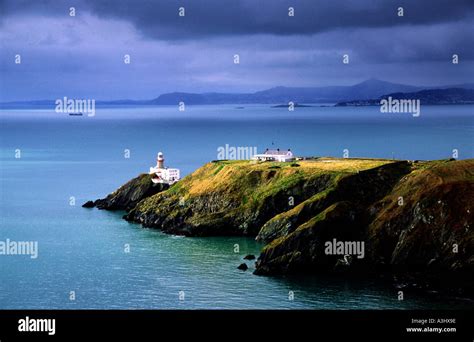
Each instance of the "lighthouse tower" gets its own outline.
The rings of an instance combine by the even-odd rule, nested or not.
[[[173,168],[165,168],[164,163],[164,157],[162,152],[159,152],[157,156],[156,163],[156,167],[150,167],[149,175],[152,175],[152,183],[163,183],[171,185],[180,180],[180,170]]]
[[[162,152],[159,152],[157,156],[157,163],[156,168],[159,169],[164,169],[164,157]]]

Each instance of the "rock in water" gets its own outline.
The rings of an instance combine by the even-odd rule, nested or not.
[[[92,201],[88,201],[82,205],[82,207],[87,208],[91,208],[95,207],[95,203]]]
[[[244,259],[247,260],[253,260],[255,259],[255,255],[249,254],[245,256]]]
[[[249,268],[248,267],[245,263],[243,263],[241,264],[237,267],[240,271],[241,270],[245,271]]]

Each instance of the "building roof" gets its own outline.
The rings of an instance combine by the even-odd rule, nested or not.
[[[267,149],[264,154],[273,155],[286,155],[290,152],[292,152],[289,149],[286,151],[278,149]]]

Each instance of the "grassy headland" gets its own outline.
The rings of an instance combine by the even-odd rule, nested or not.
[[[126,219],[170,233],[191,236],[230,235],[249,235],[267,243],[256,263],[256,274],[310,273],[339,271],[356,273],[381,272],[423,275],[423,279],[433,277],[439,286],[444,278],[459,279],[472,287],[465,292],[473,293],[474,255],[473,211],[471,207],[474,197],[474,160],[447,160],[420,162],[368,159],[317,158],[287,163],[239,161],[216,161],[208,163],[169,188],[149,190],[148,175],[142,175],[128,183],[127,194],[135,187],[133,206],[127,208]],[[324,243],[333,239],[344,241],[363,241],[365,245],[365,257],[361,259],[325,253]],[[117,196],[124,198],[120,189],[107,197],[112,204]],[[148,190],[136,190],[144,185]]]

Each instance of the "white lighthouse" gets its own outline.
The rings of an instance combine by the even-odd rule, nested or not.
[[[162,152],[159,152],[157,156],[157,162],[155,167],[150,167],[149,174],[153,175],[152,180],[153,183],[165,183],[170,185],[176,183],[180,178],[180,170],[173,168],[166,168],[164,165],[164,156]]]
[[[159,152],[157,156],[157,163],[156,168],[161,169],[165,168],[164,167],[164,160],[163,153],[161,152]]]

